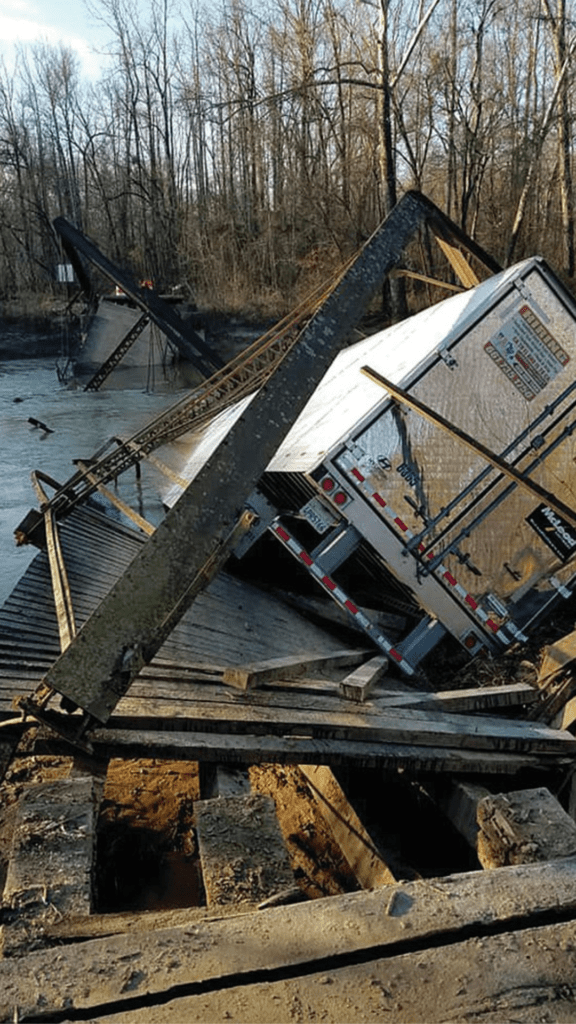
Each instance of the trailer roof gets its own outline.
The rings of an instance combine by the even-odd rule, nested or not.
[[[533,257],[490,278],[474,288],[450,297],[341,351],[332,364],[270,463],[268,469],[277,472],[307,472],[315,468],[338,443],[346,439],[357,426],[388,399],[387,393],[361,373],[361,367],[367,364],[393,382],[405,387],[418,373],[419,369],[431,355],[464,333],[487,305],[499,298],[516,278],[541,261],[539,257]],[[249,396],[216,416],[212,422],[190,437],[190,454],[182,474],[192,480],[245,409],[253,396]],[[172,487],[163,498],[169,506],[177,500],[181,488]]]

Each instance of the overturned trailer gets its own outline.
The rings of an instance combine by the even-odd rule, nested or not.
[[[532,258],[340,352],[267,468],[249,502],[260,518],[236,551],[240,557],[268,531],[277,538],[335,601],[347,610],[408,676],[448,632],[470,653],[504,651],[516,639],[521,641],[556,601],[570,597],[574,580],[573,554],[576,547],[576,518],[571,510],[576,482],[572,434],[576,426],[575,332],[576,304],[543,260]],[[382,595],[399,592],[417,611],[417,621],[398,643],[367,620],[348,585],[363,572],[370,573]],[[192,449],[184,475],[193,480],[252,399],[251,395],[219,415],[192,438]],[[360,371],[367,367],[391,383],[389,392]],[[174,487],[165,495],[167,504],[174,503],[181,489]]]

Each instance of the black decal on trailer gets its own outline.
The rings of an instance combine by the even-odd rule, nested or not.
[[[555,511],[542,502],[525,520],[564,563],[576,552],[576,529]]]

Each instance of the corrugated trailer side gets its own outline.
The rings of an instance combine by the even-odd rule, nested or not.
[[[576,547],[576,523],[562,517],[528,490],[531,480],[572,509],[576,482],[572,434],[576,426],[576,303],[542,259],[534,257],[341,352],[270,463],[251,502],[262,518],[251,539],[271,528],[332,597],[349,610],[356,602],[344,587],[352,566],[358,572],[369,560],[383,591],[389,583],[419,612],[420,620],[398,645],[376,640],[409,673],[448,631],[473,655],[483,646],[497,652],[522,639],[556,601],[571,595],[574,573],[571,556]],[[523,487],[463,444],[458,437],[392,397],[360,371],[369,366],[494,453],[525,480]],[[241,408],[221,415],[195,438],[188,473],[193,476]]]

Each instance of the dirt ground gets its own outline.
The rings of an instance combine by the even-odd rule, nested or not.
[[[161,910],[201,905],[205,903],[195,832],[194,803],[200,798],[199,769],[196,762],[157,760],[117,760],[109,762],[100,814],[98,833],[95,911],[101,912]],[[250,768],[252,790],[273,797],[295,878],[306,897],[312,899],[356,890],[357,883],[326,825],[299,769],[293,766],[265,765]],[[18,799],[26,787],[68,776],[73,769],[73,758],[39,755],[15,757],[1,788],[0,815],[0,887],[4,884]]]

